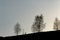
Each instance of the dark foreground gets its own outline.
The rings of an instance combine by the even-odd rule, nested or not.
[[[0,40],[40,40],[40,39],[43,39],[46,40],[47,38],[48,40],[52,40],[52,37],[53,39],[58,39],[59,38],[60,39],[59,37],[60,37],[60,31],[51,31],[51,32],[39,32],[40,33],[26,34],[26,35],[10,36],[10,37],[0,37]],[[57,38],[58,37],[58,38]]]

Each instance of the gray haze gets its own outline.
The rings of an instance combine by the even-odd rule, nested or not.
[[[0,36],[8,36],[15,35],[14,30],[14,26],[18,21],[20,23],[22,30],[23,28],[26,33],[31,33],[31,28],[34,21],[35,16],[38,15],[43,14],[44,18],[44,23],[46,23],[46,29],[45,27],[44,31],[49,31],[53,30],[52,27],[53,29],[53,25],[55,17],[58,17],[60,20],[60,1],[58,0],[0,0]],[[22,35],[22,32],[21,33]]]

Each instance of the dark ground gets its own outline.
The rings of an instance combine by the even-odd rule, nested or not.
[[[60,31],[51,31],[49,32],[42,32],[29,34],[23,35],[14,36],[4,37],[0,37],[0,40],[38,40],[42,39],[47,40],[45,39],[52,40],[52,38],[55,39],[60,39],[59,36],[60,38]]]

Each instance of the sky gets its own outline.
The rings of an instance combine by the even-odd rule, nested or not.
[[[43,14],[44,18],[44,23],[46,23],[46,26],[44,30],[42,31],[52,31],[53,29],[53,24],[56,16],[59,20],[60,18],[60,0],[0,0],[0,36],[11,36],[15,35],[14,31],[14,27],[18,21],[21,27],[21,29],[24,29],[25,32],[28,33],[32,33],[31,30],[32,25],[34,21],[36,15],[40,15]],[[24,32],[19,33],[21,34]],[[23,31],[23,30],[22,30],[22,31]]]

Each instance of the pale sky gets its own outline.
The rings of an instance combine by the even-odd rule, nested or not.
[[[34,21],[36,15],[38,15],[43,14],[44,18],[44,23],[46,23],[46,29],[45,27],[44,31],[49,31],[53,30],[52,27],[53,29],[53,24],[56,16],[57,17],[60,19],[60,0],[0,0],[0,36],[10,36],[15,35],[14,30],[14,26],[18,21],[20,24],[22,29],[24,29],[26,33],[31,33],[31,28]],[[22,33],[22,32],[21,31],[21,33]]]

